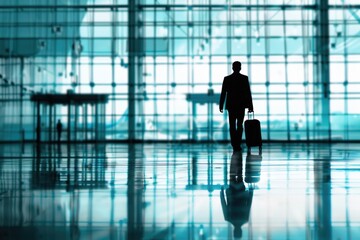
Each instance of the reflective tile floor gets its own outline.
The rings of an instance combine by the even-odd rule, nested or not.
[[[57,145],[0,145],[0,239],[206,239],[360,239],[360,144],[265,144],[261,156],[256,148],[249,155],[246,150],[233,154],[228,144],[159,144]]]

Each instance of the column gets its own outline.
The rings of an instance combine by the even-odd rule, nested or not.
[[[136,66],[135,60],[136,58],[136,45],[135,41],[136,37],[136,6],[137,0],[128,0],[128,10],[129,8],[128,15],[128,72],[128,139],[131,141],[135,139],[135,125],[136,127],[135,118],[135,88]]]
[[[192,139],[190,140],[195,141],[197,140],[197,134],[196,117],[197,113],[196,102],[192,100],[191,99],[192,103]]]
[[[330,113],[330,89],[329,82],[330,84],[329,63],[329,13],[328,11],[329,7],[328,0],[317,0],[316,5],[316,24],[315,22],[316,32],[315,40],[314,73],[314,121],[315,139],[331,139]]]
[[[71,105],[69,102],[68,107],[68,112],[67,117],[68,121],[67,126],[67,142],[69,143],[71,139]]]
[[[37,122],[36,133],[37,133],[36,135],[37,143],[40,143],[41,139],[41,122],[40,107],[40,103],[39,101],[35,104],[37,104]]]
[[[53,125],[53,106],[51,103],[49,106],[49,125],[48,140],[50,143],[53,139],[52,140]]]
[[[141,18],[141,10],[137,8],[141,0],[129,0],[128,3],[128,60],[128,114],[129,118],[128,125],[128,138],[131,142],[137,138],[136,133],[136,119],[138,119],[142,129],[144,125],[143,106],[143,94],[136,94],[138,93],[142,93],[143,89],[139,91],[140,87],[144,88],[142,83],[143,79],[142,60],[143,56],[144,56],[142,27]],[[139,137],[143,140],[143,135]],[[136,87],[139,87],[138,92]]]
[[[99,105],[97,102],[95,105],[95,141],[98,141],[99,139]]]
[[[88,104],[85,103],[83,109],[84,107],[84,141],[87,141],[88,139]]]

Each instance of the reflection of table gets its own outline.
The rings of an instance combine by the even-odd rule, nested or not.
[[[196,126],[197,108],[197,104],[198,104],[202,105],[207,104],[208,110],[208,124],[207,122],[208,129],[207,127],[208,140],[213,140],[213,104],[219,104],[220,94],[215,94],[212,89],[208,89],[208,93],[191,93],[186,95],[186,99],[192,103],[192,138],[193,140],[197,140],[197,131],[198,131]],[[226,117],[224,113],[224,120],[226,120]],[[226,134],[226,131],[224,131],[224,134]],[[224,136],[224,139],[226,139],[226,136]]]
[[[32,162],[32,189],[66,189],[67,191],[71,189],[108,189],[109,183],[106,179],[106,170],[108,166],[107,164],[106,145],[104,144],[99,144],[91,145],[91,151],[83,149],[83,151],[78,151],[78,146],[70,144],[65,146],[60,144],[55,147],[48,145],[36,144],[35,155]]]
[[[31,96],[31,101],[35,102],[37,106],[36,108],[37,114],[37,127],[36,134],[37,142],[41,142],[41,119],[48,112],[49,120],[49,141],[51,141],[53,137],[51,135],[53,124],[56,124],[56,117],[55,115],[56,111],[53,111],[53,105],[66,105],[68,108],[67,118],[68,122],[67,127],[67,141],[76,140],[77,127],[78,123],[78,110],[79,106],[84,106],[84,112],[83,114],[84,124],[87,130],[88,110],[89,105],[94,108],[91,113],[92,120],[95,124],[95,140],[105,140],[105,105],[108,101],[108,94],[77,94],[73,93],[63,94],[39,94],[35,94]],[[41,113],[41,105],[45,106],[44,107]],[[71,134],[75,137],[71,138]]]

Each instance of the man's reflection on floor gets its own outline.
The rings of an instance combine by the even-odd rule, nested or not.
[[[234,152],[231,158],[230,169],[230,183],[227,189],[222,188],[220,194],[222,208],[225,220],[231,223],[234,227],[234,238],[242,238],[242,226],[248,222],[249,218],[250,212],[253,196],[253,191],[254,187],[249,184],[250,188],[246,189],[243,178],[243,163],[242,152]],[[245,173],[252,173],[256,172],[255,176],[246,176],[247,182],[255,183],[259,180],[260,176],[259,158],[261,163],[261,155],[252,155],[248,153]],[[252,164],[252,159],[256,160],[256,164]],[[255,169],[252,167],[257,166]]]

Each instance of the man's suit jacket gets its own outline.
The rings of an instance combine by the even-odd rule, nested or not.
[[[250,212],[252,203],[253,195],[253,190],[237,189],[230,187],[225,190],[222,188],[220,192],[220,197],[222,209],[223,211],[224,219],[234,225],[234,227],[240,227],[249,221]],[[226,199],[224,198],[226,193]]]
[[[225,77],[222,85],[222,89],[220,99],[220,109],[222,109],[226,98],[226,109],[229,111],[238,111],[244,108],[253,108],[252,97],[248,77],[239,73],[234,73]]]

